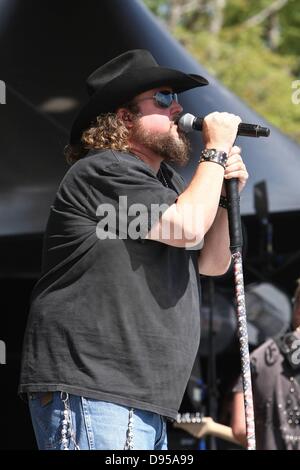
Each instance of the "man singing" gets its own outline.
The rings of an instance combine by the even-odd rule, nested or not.
[[[62,181],[51,209],[44,241],[42,274],[32,293],[31,307],[24,343],[20,391],[28,396],[31,415],[39,449],[167,449],[166,419],[176,417],[198,349],[200,334],[200,290],[199,273],[212,276],[224,274],[229,268],[231,257],[230,253],[224,179],[238,178],[240,192],[249,177],[238,147],[233,146],[241,118],[232,114],[215,112],[205,117],[203,132],[204,149],[190,184],[186,188],[182,179],[169,163],[184,164],[188,161],[189,147],[186,137],[177,127],[176,120],[182,111],[177,94],[209,83],[203,77],[159,66],[147,50],[131,50],[98,68],[87,80],[90,99],[78,114],[72,128],[70,145],[66,149],[66,156],[72,165]]]

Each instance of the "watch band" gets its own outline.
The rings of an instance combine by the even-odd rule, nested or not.
[[[228,157],[227,153],[223,151],[220,151],[216,149],[204,149],[201,153],[199,163],[204,162],[212,162],[216,163],[220,165],[225,169]]]

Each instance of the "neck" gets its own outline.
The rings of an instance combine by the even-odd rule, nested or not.
[[[163,160],[163,158],[151,151],[138,144],[132,143],[130,146],[130,151],[133,153],[140,159],[145,163],[157,174],[160,168],[161,163]]]

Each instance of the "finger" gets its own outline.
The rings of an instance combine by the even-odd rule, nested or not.
[[[238,171],[234,171],[224,174],[224,178],[227,179],[237,178],[243,180],[247,180],[249,176],[248,172],[243,170],[236,170]]]
[[[244,163],[241,161],[235,161],[237,162],[233,162],[226,166],[225,170],[225,174],[234,171],[240,171],[238,170],[246,171],[246,167]]]
[[[237,154],[235,154],[231,156],[227,159],[226,166],[227,167],[233,164],[233,163],[242,162],[240,163],[244,164],[241,156]]]
[[[229,154],[229,156],[231,156],[235,154],[240,154],[242,150],[241,147],[237,146],[233,146],[230,151]]]

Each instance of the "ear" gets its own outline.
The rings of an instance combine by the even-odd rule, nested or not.
[[[132,126],[132,115],[128,109],[124,108],[120,108],[116,111],[116,115],[121,119],[122,119],[127,128],[133,127]]]

